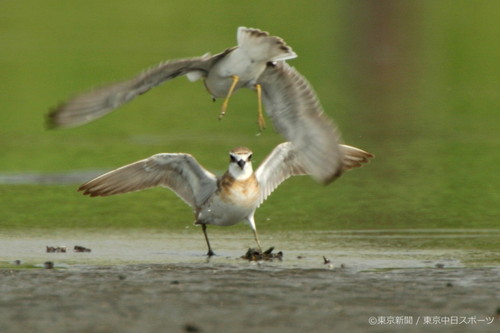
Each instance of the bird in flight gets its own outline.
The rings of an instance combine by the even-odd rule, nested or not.
[[[229,167],[222,177],[217,177],[200,165],[192,155],[183,153],[162,153],[124,166],[104,174],[80,186],[78,190],[91,197],[112,195],[137,191],[158,186],[170,188],[194,210],[195,224],[201,225],[208,248],[208,256],[214,255],[207,233],[207,225],[229,226],[245,220],[253,231],[257,246],[261,249],[254,218],[255,211],[282,182],[291,176],[308,174],[305,166],[291,142],[284,142],[275,147],[254,172],[252,166],[252,151],[244,147],[235,148],[229,154],[230,159]],[[360,149],[346,145],[340,145],[343,155],[341,170],[346,171],[368,162],[374,155]]]
[[[258,99],[258,122],[261,129],[265,126],[262,111],[262,104],[278,132],[294,145],[296,154],[300,155],[308,174],[321,184],[328,184],[341,174],[342,156],[339,144],[340,136],[333,122],[326,116],[312,87],[300,73],[285,62],[296,57],[296,53],[280,38],[258,29],[239,27],[237,31],[237,45],[215,55],[206,55],[199,57],[167,61],[145,71],[133,78],[122,82],[106,85],[76,96],[51,110],[47,118],[47,124],[49,128],[73,127],[90,122],[107,114],[138,96],[163,83],[178,76],[185,75],[192,81],[203,79],[208,92],[215,98],[224,98],[220,118],[226,113],[229,99],[236,90],[243,87],[256,90]]]

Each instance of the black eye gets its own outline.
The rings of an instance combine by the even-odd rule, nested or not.
[[[253,155],[251,153],[248,158],[248,161],[251,161]]]
[[[237,158],[235,156],[231,155],[230,156],[230,161],[233,162],[237,162]]]

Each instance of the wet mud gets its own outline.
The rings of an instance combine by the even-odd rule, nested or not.
[[[5,239],[0,248],[2,252],[0,307],[1,332],[273,332],[500,332],[500,319],[497,312],[500,305],[500,267],[493,265],[463,265],[463,253],[454,251],[445,253],[414,251],[364,251],[345,247],[325,248],[317,241],[314,247],[299,249],[293,241],[279,246],[282,251],[282,260],[262,261],[249,261],[240,257],[245,251],[238,238],[233,242],[226,238],[216,256],[207,259],[201,243],[200,252],[184,250],[179,244],[195,244],[186,241],[185,235],[169,235],[169,240],[177,238],[179,242],[162,249],[163,238],[144,238],[134,252],[123,251],[132,244],[127,237],[104,242],[107,238],[94,235],[77,239],[80,246],[92,248],[92,252],[45,253],[45,244],[61,244],[59,239],[16,238]],[[12,253],[16,260],[3,251],[15,245],[22,251]],[[454,319],[468,319],[460,324],[450,322]],[[428,322],[435,317],[441,318],[439,322]],[[50,268],[43,264],[49,261],[54,265]],[[115,248],[121,248],[121,252],[112,253]]]

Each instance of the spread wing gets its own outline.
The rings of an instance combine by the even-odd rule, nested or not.
[[[318,99],[313,89],[306,79],[298,73],[295,69],[284,62],[269,63],[267,68],[259,78],[257,83],[261,85],[263,102],[266,110],[276,128],[287,140],[292,142],[297,152],[300,156],[304,167],[312,177],[321,183],[328,184],[341,174],[342,170],[341,162],[343,157],[339,146],[340,134],[331,120],[325,115]]]
[[[197,73],[198,75],[205,76],[213,65],[222,57],[233,49],[229,49],[214,56],[205,56],[187,59],[183,59],[164,62],[153,68],[147,70],[132,79],[125,81],[104,86],[77,96],[51,110],[47,118],[47,125],[49,128],[72,127],[84,124],[90,122],[107,114],[138,96],[163,83],[178,76],[190,73]]]
[[[300,156],[291,142],[286,142],[280,144],[268,155],[255,172],[256,177],[260,185],[261,192],[260,194],[259,205],[284,181],[292,176],[309,174]],[[342,171],[346,171],[361,166],[365,163],[369,162],[369,159],[374,157],[374,155],[358,148],[346,145],[339,145],[343,157],[341,164]]]
[[[217,177],[205,169],[198,163],[194,157],[188,154],[172,153],[163,153],[154,155],[146,159],[141,160],[109,172],[94,179],[82,185],[78,190],[89,196],[108,196],[123,193],[137,191],[157,186],[163,186],[171,189],[188,204],[194,208],[198,207],[210,197],[217,189]]]
[[[308,174],[305,166],[298,157],[298,155],[291,142],[284,142],[275,147],[272,151],[259,166],[255,172],[256,178],[259,183],[261,192],[258,206],[284,181],[294,175],[304,175]]]

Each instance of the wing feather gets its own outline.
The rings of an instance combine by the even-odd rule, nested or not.
[[[331,182],[342,173],[342,153],[339,147],[340,134],[332,121],[326,116],[312,87],[303,76],[285,62],[277,62],[269,65],[260,77],[257,83],[261,85],[263,102],[266,110],[277,130],[288,140],[292,142],[296,150],[296,154],[300,155],[303,165],[310,175],[314,177],[320,183],[327,184]]]
[[[255,172],[261,190],[259,202],[259,206],[263,203],[272,192],[284,181],[292,176],[309,174],[307,167],[291,142],[286,142],[278,145],[264,160]],[[374,155],[358,148],[346,145],[339,145],[343,158],[341,165],[342,170],[345,171],[362,166],[362,164],[367,163]]]
[[[275,147],[271,153],[267,156],[255,172],[256,177],[260,185],[261,193],[260,192],[259,206],[264,202],[271,193],[284,181],[294,175],[304,175],[308,174],[304,165],[298,155],[291,142],[284,142]]]
[[[122,82],[107,85],[79,95],[59,105],[49,112],[47,119],[47,124],[48,128],[70,127],[78,126],[90,122],[107,114],[124,104],[132,100],[139,95],[144,93],[168,80],[193,72],[203,73],[204,76],[218,60],[233,49],[229,49],[214,56],[205,55],[201,57],[168,61],[145,71],[132,79]]]
[[[154,155],[146,159],[141,160],[119,168],[102,175],[82,185],[78,190],[89,196],[107,196],[141,190],[157,186],[161,186],[166,187],[172,190],[188,204],[195,208],[207,200],[217,189],[217,177],[205,169],[198,163],[194,157],[188,154],[175,153],[171,154],[164,153]]]
[[[360,167],[364,164],[369,162],[375,155],[358,148],[346,145],[340,145],[344,155],[343,164],[343,171],[347,171],[356,168]]]

